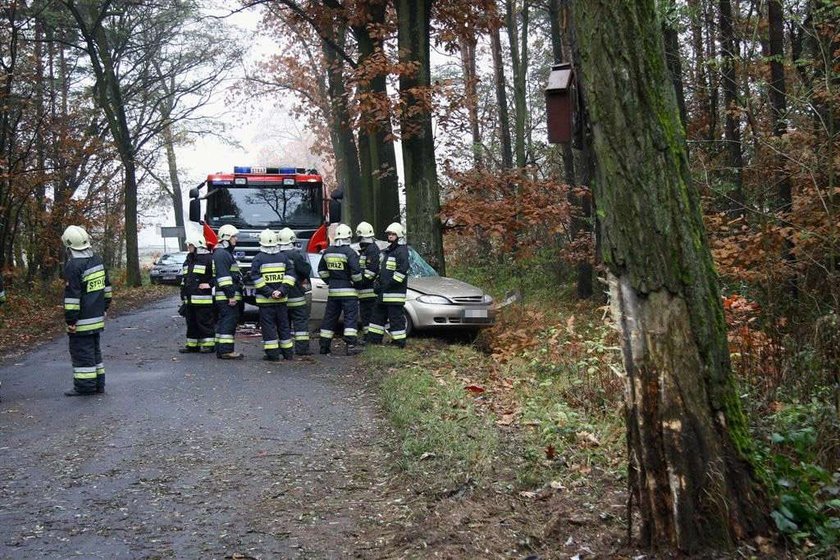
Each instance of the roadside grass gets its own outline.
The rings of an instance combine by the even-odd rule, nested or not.
[[[0,357],[16,354],[30,349],[36,344],[57,336],[65,331],[63,304],[64,282],[58,278],[48,283],[37,283],[30,288],[16,283],[6,287],[7,301],[0,309]],[[139,287],[126,287],[125,282],[125,274],[123,270],[110,271],[113,288],[113,302],[109,313],[117,314],[139,307],[146,303],[177,294],[177,287],[149,284],[148,273],[144,271],[143,285]]]

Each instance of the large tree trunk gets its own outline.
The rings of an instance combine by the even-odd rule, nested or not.
[[[442,230],[439,215],[440,210],[439,189],[436,168],[431,112],[432,108],[430,58],[431,0],[398,0],[396,4],[398,21],[399,60],[403,65],[414,64],[417,68],[415,72],[401,72],[399,80],[400,95],[403,106],[401,117],[402,152],[406,185],[407,233],[412,244],[441,274],[445,274],[445,269],[442,242]]]
[[[322,46],[327,66],[328,91],[330,107],[330,117],[331,136],[335,147],[336,175],[344,192],[342,223],[355,224],[362,220],[363,204],[362,184],[359,157],[347,102],[347,93],[345,85],[343,62],[329,42],[324,41]],[[332,32],[330,39],[343,47],[345,38],[345,29],[338,25]]]
[[[480,169],[484,167],[482,148],[481,133],[478,114],[478,96],[477,87],[478,79],[476,69],[476,36],[460,37],[460,50],[462,62],[462,69],[465,86],[465,99],[472,139],[473,164],[476,169]]]
[[[743,164],[743,155],[738,100],[738,84],[736,62],[738,55],[738,49],[735,37],[733,13],[730,0],[719,0],[720,20],[720,46],[722,62],[722,78],[725,112],[725,137],[729,171],[725,174],[732,192],[730,207],[732,213],[738,215],[744,215],[744,199],[742,174]]]
[[[684,129],[687,122],[687,114],[684,90],[682,76],[682,67],[680,51],[679,32],[677,28],[675,9],[673,0],[668,5],[668,13],[662,24],[662,29],[664,37],[667,66],[675,90],[681,123]]]
[[[707,547],[723,547],[768,529],[766,500],[745,457],[752,445],[730,367],[720,292],[702,222],[699,198],[690,183],[686,149],[674,94],[669,78],[654,1],[574,0],[573,8],[597,163],[594,189],[601,219],[603,260],[608,268],[614,317],[620,329],[625,369],[626,404],[631,493],[642,517],[641,539],[645,545],[692,552]]]
[[[491,47],[494,72],[494,80],[499,116],[499,133],[501,148],[502,167],[509,170],[513,165],[512,143],[510,129],[510,123],[506,91],[506,84],[502,54],[499,27],[491,22],[490,33]]]
[[[365,190],[369,195],[362,200],[369,199],[370,206],[365,213],[366,219],[372,223],[376,232],[382,232],[391,222],[400,221],[399,196],[399,184],[396,168],[396,156],[390,119],[379,118],[373,123],[370,118],[363,118],[363,123],[359,131],[359,148],[363,182],[369,182]],[[359,67],[361,68],[373,57],[384,57],[384,47],[382,38],[378,34],[371,35],[370,29],[385,25],[386,2],[372,2],[368,5],[370,24],[353,27],[359,49]],[[383,72],[379,71],[369,79],[369,83],[360,84],[361,90],[382,100],[388,100],[386,76]]]
[[[773,135],[780,139],[787,131],[786,117],[787,105],[784,60],[784,18],[781,0],[768,0],[769,42],[770,66],[771,75],[770,80],[769,96],[773,125]],[[782,173],[777,188],[780,210],[788,213],[792,204],[791,181],[787,173]],[[787,161],[780,155],[778,163],[780,170],[784,170]]]

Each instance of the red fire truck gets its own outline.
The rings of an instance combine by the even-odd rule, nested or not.
[[[313,169],[289,167],[268,167],[236,166],[232,173],[217,173],[208,175],[206,181],[190,191],[189,220],[203,225],[207,245],[215,244],[217,229],[226,224],[234,225],[240,232],[234,253],[244,274],[248,272],[252,260],[259,250],[258,233],[267,228],[277,231],[287,226],[295,231],[301,247],[310,252],[316,252],[327,246],[327,227],[330,221],[340,222],[342,192],[338,191],[328,196],[321,176]]]

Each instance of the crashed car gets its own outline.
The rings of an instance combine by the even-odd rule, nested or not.
[[[182,268],[188,254],[187,252],[165,253],[156,261],[149,272],[150,280],[151,284],[166,284],[179,285],[181,281]]]
[[[406,330],[409,335],[413,330],[432,329],[444,329],[475,330],[493,325],[495,321],[495,310],[492,297],[479,288],[457,279],[440,276],[413,248],[409,247],[410,270],[404,311],[406,315]],[[308,253],[312,268],[311,281],[311,325],[316,329],[323,318],[328,292],[327,284],[319,277],[317,270],[322,255],[315,253]],[[386,247],[388,243],[380,242],[380,247]]]

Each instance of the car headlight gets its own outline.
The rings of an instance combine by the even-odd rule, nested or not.
[[[483,303],[488,305],[493,303],[493,297],[488,294],[484,294],[483,297]]]
[[[447,298],[442,296],[436,295],[422,295],[417,298],[417,301],[427,304],[443,305],[447,305],[453,303]]]

